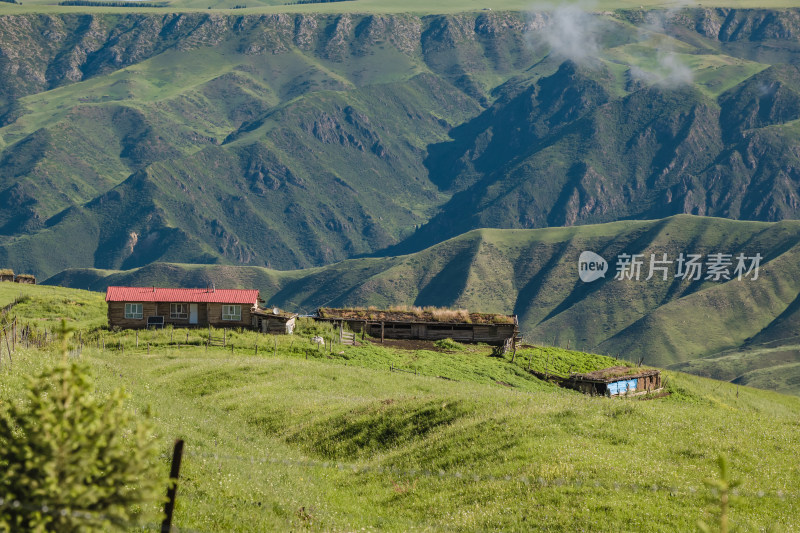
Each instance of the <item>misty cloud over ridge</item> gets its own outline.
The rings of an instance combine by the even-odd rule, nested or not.
[[[657,68],[647,71],[635,66],[631,66],[631,76],[646,83],[666,88],[673,88],[693,83],[693,74],[690,68],[683,62],[675,49],[672,39],[662,37],[668,35],[666,27],[669,22],[677,13],[679,9],[671,9],[665,12],[650,12],[647,16],[647,23],[639,28],[640,39],[644,40],[656,34],[657,43],[655,47],[656,52],[655,59]],[[682,7],[689,6],[685,2]]]
[[[563,4],[537,3],[531,7],[531,16],[536,18],[537,23],[531,34],[531,41],[547,45],[554,57],[588,67],[597,66],[604,54],[603,35],[615,30],[613,23],[593,10],[597,6],[590,2],[574,2]],[[654,44],[654,55],[641,56],[636,63],[648,64],[647,69],[637,64],[630,64],[630,76],[634,79],[647,84],[668,88],[675,88],[693,83],[693,72],[682,60],[671,39],[663,37],[668,35],[666,26],[679,10],[689,6],[689,3],[682,3],[679,7],[665,11],[647,13],[647,22],[637,27],[639,41],[653,40]]]
[[[540,39],[549,46],[552,54],[564,60],[570,60],[578,64],[585,65],[599,58],[601,47],[601,33],[610,26],[607,21],[591,13],[585,4],[573,3],[566,4],[537,4],[533,9],[544,16],[543,24],[537,34]]]

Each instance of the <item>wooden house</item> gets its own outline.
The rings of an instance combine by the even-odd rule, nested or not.
[[[257,307],[259,296],[259,290],[236,290],[207,288],[179,289],[148,287],[108,287],[106,296],[109,326],[130,329],[142,328],[170,324],[187,327],[239,327],[250,328],[253,322],[252,313]]]
[[[320,308],[317,313],[316,320],[331,322],[337,325],[343,325],[358,333],[365,333],[376,338],[436,340],[448,338],[464,343],[485,343],[495,345],[502,345],[518,337],[518,323],[516,315],[473,313],[463,310],[454,310],[430,308],[405,308],[401,310],[347,309]]]
[[[15,276],[13,270],[9,269],[0,269],[0,282],[5,281],[14,282],[15,280]]]
[[[255,309],[252,314],[252,325],[255,330],[263,333],[274,334],[292,334],[294,330],[296,322],[297,314],[284,312],[277,308],[270,309]]]
[[[17,283],[28,284],[36,284],[36,279],[34,275],[28,274],[20,274],[15,277],[14,281]]]
[[[662,388],[660,371],[656,369],[644,369],[633,367],[617,366],[582,374],[572,374],[562,382],[562,386],[583,392],[592,395],[612,396],[655,391]]]

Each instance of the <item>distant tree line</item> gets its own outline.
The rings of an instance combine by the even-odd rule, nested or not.
[[[58,3],[61,6],[86,6],[109,7],[139,7],[143,6],[152,7],[166,7],[168,3],[164,2],[136,1],[138,0],[120,1],[103,1],[81,0],[65,0]],[[3,1],[10,1],[8,0],[0,0]]]
[[[22,4],[14,0],[0,0],[0,2],[4,2],[14,4]]]

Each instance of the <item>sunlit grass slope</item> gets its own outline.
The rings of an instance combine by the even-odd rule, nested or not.
[[[54,329],[65,318],[71,326],[84,329],[94,329],[107,325],[106,307],[104,293],[56,287],[0,282],[0,309],[9,306],[8,316],[17,317],[20,323],[30,324],[40,329]]]
[[[309,341],[315,333],[330,339],[332,330],[304,323],[297,336],[267,336],[249,332],[226,332],[227,347],[203,347],[206,330],[164,330],[138,333],[84,329],[82,358],[90,363],[98,379],[98,395],[122,384],[131,394],[130,407],[142,413],[149,405],[164,452],[164,469],[173,438],[185,438],[186,446],[175,525],[202,531],[362,530],[411,531],[438,530],[591,531],[693,531],[698,520],[713,518],[703,479],[716,477],[715,459],[722,453],[730,459],[733,477],[744,481],[730,517],[734,524],[763,529],[776,524],[789,532],[797,527],[800,473],[791,467],[800,438],[800,399],[668,371],[668,397],[654,400],[592,398],[539,381],[523,370],[529,359],[593,361],[574,351],[519,353],[516,361],[489,356],[488,347],[451,347],[450,353],[396,350],[371,342],[359,347],[318,347]],[[13,366],[2,365],[0,401],[20,395],[23,374],[51,364],[56,354],[21,347]],[[55,298],[82,298],[83,292],[47,288]],[[388,371],[390,364],[419,373]],[[596,358],[591,365],[614,362]]]

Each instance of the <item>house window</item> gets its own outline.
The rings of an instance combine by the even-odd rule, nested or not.
[[[222,305],[222,320],[231,321],[241,321],[241,305]]]
[[[143,305],[140,303],[125,303],[125,319],[143,319]]]
[[[187,304],[183,303],[171,303],[170,306],[170,319],[188,319],[188,308]]]

